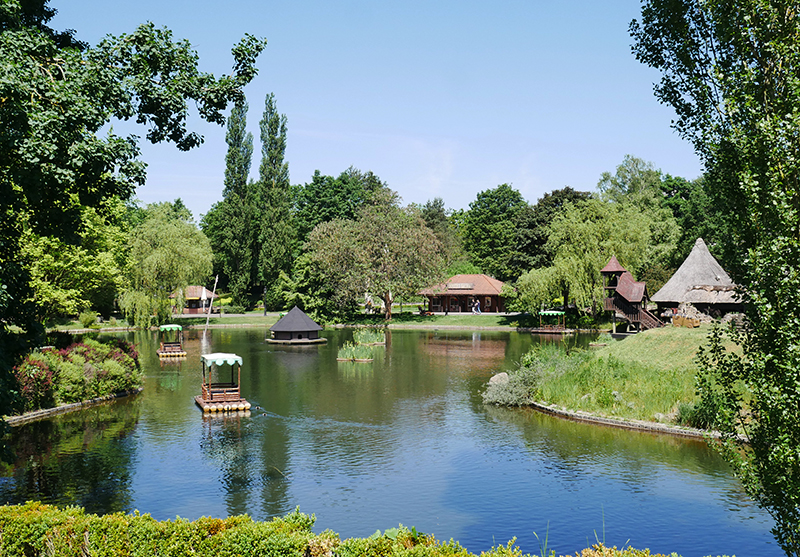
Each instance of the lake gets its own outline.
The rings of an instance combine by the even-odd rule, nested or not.
[[[265,329],[212,329],[205,338],[200,331],[186,331],[187,360],[159,363],[157,333],[142,332],[125,335],[138,345],[147,382],[141,395],[12,429],[11,443],[17,460],[1,472],[0,501],[15,504],[33,499],[60,505],[78,504],[95,513],[138,510],[160,519],[247,514],[261,521],[296,509],[317,516],[315,531],[330,529],[345,537],[363,537],[401,523],[444,540],[455,539],[474,554],[514,538],[525,553],[540,553],[540,538],[559,554],[572,554],[597,540],[688,557],[710,555],[783,555],[769,532],[773,520],[744,494],[725,463],[702,441],[570,422],[525,409],[486,407],[480,395],[492,374],[510,369],[533,344],[563,340],[513,332],[422,331],[392,330],[371,364],[336,363],[337,347],[352,337],[352,330],[324,330],[328,345],[288,348],[264,343]],[[199,354],[213,351],[238,353],[243,359],[241,394],[255,406],[249,416],[205,416],[193,403],[201,385]],[[569,341],[586,345],[588,337]]]

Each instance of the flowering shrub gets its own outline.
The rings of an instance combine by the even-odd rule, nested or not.
[[[81,401],[139,387],[143,379],[136,349],[132,344],[122,339],[115,338],[105,342],[88,339],[59,350],[50,348],[30,354],[14,371],[23,404],[26,411]]]

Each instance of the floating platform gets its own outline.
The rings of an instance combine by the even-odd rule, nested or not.
[[[538,328],[525,328],[524,330],[533,334],[543,334],[560,335],[571,334],[575,333],[575,329],[557,328],[540,327]]]
[[[211,401],[205,400],[199,395],[194,397],[196,404],[202,409],[204,413],[221,413],[245,411],[249,410],[251,408],[251,404],[242,398],[231,401]]]
[[[300,339],[282,340],[270,338],[266,338],[266,342],[271,344],[290,345],[305,345],[322,344],[327,343],[327,338],[322,337],[313,339],[304,338]]]
[[[157,350],[157,355],[158,353],[159,358],[187,358],[187,352],[181,349],[180,351],[173,350],[165,351]]]

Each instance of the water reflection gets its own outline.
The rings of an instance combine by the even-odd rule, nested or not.
[[[533,532],[548,532],[559,553],[575,552],[606,527],[608,541],[689,555],[726,553],[779,555],[769,533],[769,519],[746,499],[724,464],[701,442],[573,423],[521,409],[485,407],[480,397],[490,375],[512,368],[526,350],[538,342],[562,342],[561,338],[483,331],[391,331],[371,364],[336,362],[338,347],[352,338],[352,330],[324,331],[329,343],[300,348],[266,344],[263,329],[212,330],[204,339],[201,331],[186,331],[186,361],[161,363],[156,356],[157,336],[148,332],[128,335],[138,344],[146,374],[145,392],[138,398],[40,423],[34,429],[13,431],[21,455],[0,481],[0,496],[11,503],[35,498],[62,504],[77,503],[97,512],[139,509],[159,519],[247,513],[259,520],[300,509],[317,515],[317,530],[331,528],[345,537],[366,535],[402,523],[445,539],[454,538],[476,553],[516,536],[525,552],[536,552],[538,544]],[[254,406],[250,416],[204,416],[192,402],[200,387],[199,354],[210,351],[233,352],[243,356],[241,392]]]
[[[139,397],[112,404],[105,404],[82,411],[16,427],[8,443],[16,459],[12,465],[3,467],[0,482],[0,500],[7,503],[22,503],[32,498],[58,505],[81,505],[91,512],[107,513],[116,510],[130,510],[133,497],[131,490],[131,472],[135,455],[129,436],[139,420],[140,402]]]

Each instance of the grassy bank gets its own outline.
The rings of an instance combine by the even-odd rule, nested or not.
[[[312,533],[315,517],[295,511],[283,517],[259,523],[244,515],[220,519],[203,517],[195,521],[179,519],[158,522],[148,515],[118,513],[102,516],[88,514],[76,506],[62,509],[30,501],[24,505],[0,507],[0,554],[11,557],[58,555],[62,557],[82,557],[86,555],[133,557],[158,555],[176,557],[203,555],[222,557],[261,555],[292,557],[387,557],[470,557],[474,556],[455,541],[439,542],[434,536],[403,527],[379,531],[367,538],[350,538],[343,540],[334,532]],[[606,548],[598,545],[580,552],[579,557],[661,557],[646,550]],[[512,541],[505,545],[499,545],[487,552],[481,553],[482,557],[519,557],[524,554]],[[541,555],[556,555],[542,550]]]
[[[699,348],[705,341],[709,328],[705,326],[695,329],[668,327],[647,331],[620,341],[609,341],[607,345],[590,351],[567,354],[553,346],[539,346],[524,356],[519,369],[510,373],[508,383],[491,383],[484,395],[485,402],[504,405],[524,405],[534,401],[555,404],[574,411],[580,410],[610,417],[666,422],[677,421],[679,407],[696,403],[695,382],[696,366],[694,359]]]

